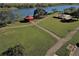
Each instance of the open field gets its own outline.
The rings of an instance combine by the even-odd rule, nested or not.
[[[15,45],[18,43],[21,43],[25,49],[25,53],[28,55],[45,55],[46,51],[54,44],[56,43],[56,40],[53,38],[47,33],[33,26],[30,26],[28,27],[17,28],[11,29],[7,29],[5,30],[4,28],[4,30],[0,32],[0,53],[6,50],[6,49]]]
[[[69,33],[69,32],[73,30],[77,27],[79,26],[79,21],[67,23],[64,23],[60,22],[60,19],[53,18],[53,15],[49,15],[51,16],[47,16],[49,17],[44,20],[39,22],[39,25],[43,27],[56,34],[61,37],[63,37]]]
[[[35,26],[31,24],[33,26],[26,26],[24,25],[29,25],[29,23],[21,23],[23,24],[19,23],[15,23],[17,24],[11,24],[6,27],[7,29],[3,28],[2,31],[0,28],[0,53],[6,50],[7,48],[12,47],[19,43],[21,43],[25,49],[25,53],[30,56],[30,55],[35,56],[33,55],[37,56],[35,55],[41,55],[41,56],[45,55],[48,50],[57,42],[57,40],[44,31],[40,30],[40,29],[35,27]],[[34,22],[37,22],[37,24],[43,27],[47,30],[50,31],[50,32],[55,34],[59,36],[60,37],[65,37],[69,32],[73,30],[77,27],[78,27],[79,23],[79,21],[67,23],[64,23],[60,22],[60,19],[53,18],[53,15],[48,15],[48,16],[42,19],[38,20],[34,20]],[[69,55],[69,51],[66,49],[66,45],[67,47],[68,43],[75,44],[77,41],[78,43],[78,36],[79,34],[76,34],[73,38],[62,47],[55,53],[58,55],[66,55],[64,56]],[[8,27],[17,27],[15,28],[7,28]],[[20,27],[20,26],[24,26],[25,27]]]
[[[30,23],[26,23],[14,22],[16,23],[8,24],[7,28],[8,27],[12,27],[19,26],[28,25]]]
[[[78,50],[76,46],[77,44],[75,43],[79,43],[79,39],[78,41],[79,35],[79,2],[78,4],[74,3],[66,3],[68,4],[64,3],[42,3],[44,4],[40,3],[11,3],[13,4],[5,3],[1,3],[0,6],[0,56],[4,55],[9,56],[16,56],[14,55],[19,56],[19,55],[24,56],[57,56],[55,55],[60,56],[71,56],[75,55],[79,53],[78,51],[79,47]],[[76,54],[73,52],[77,52]],[[74,46],[76,47],[73,47]]]
[[[75,35],[74,37],[73,35],[73,38],[60,48],[56,53],[61,56],[66,56],[67,55],[68,56],[70,52],[69,51],[67,48],[68,44],[73,44],[74,45],[79,42],[79,33],[78,31]]]

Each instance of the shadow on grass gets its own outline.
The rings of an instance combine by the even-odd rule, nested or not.
[[[20,44],[16,45],[13,47],[8,48],[8,49],[0,54],[2,56],[22,56],[26,55],[24,51],[24,47]]]
[[[59,22],[65,23],[69,23],[78,21],[79,20],[72,19],[68,19],[70,20],[63,19],[59,17],[54,16],[53,18],[59,19],[61,21]]]
[[[71,20],[59,20],[63,23],[69,23],[78,21],[79,20],[75,20],[69,19]]]
[[[62,18],[54,16],[53,17],[54,18],[59,19],[63,19]]]
[[[20,23],[26,23],[30,21],[22,20],[21,19]]]

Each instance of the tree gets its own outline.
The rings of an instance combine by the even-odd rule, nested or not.
[[[36,18],[40,18],[47,14],[47,12],[43,9],[42,5],[38,4],[37,4],[36,8],[37,7],[35,11],[34,9],[34,15],[32,15]]]
[[[71,7],[72,8],[68,8],[63,11],[65,12],[63,13],[68,14],[74,17],[75,19],[76,17],[78,21],[79,17],[79,8]]]
[[[66,8],[64,11],[64,13],[69,14],[74,13],[72,12],[76,11],[76,8],[74,7],[69,7],[71,8]]]
[[[6,26],[7,24],[6,19],[7,15],[5,10],[5,12],[1,11],[0,14],[0,27]]]
[[[74,17],[76,17],[78,21],[79,17],[79,8],[73,13]]]
[[[77,18],[78,21],[79,15],[79,8],[77,8],[71,13],[69,14],[75,18]]]
[[[12,9],[10,8],[0,8],[0,27],[3,27],[5,25],[6,26],[8,24],[12,23],[16,21],[17,18],[18,20],[18,18],[17,14],[14,14]]]
[[[18,44],[13,47],[8,48],[7,50],[0,54],[3,56],[22,56],[26,55],[25,50],[24,52],[24,47],[20,44]]]

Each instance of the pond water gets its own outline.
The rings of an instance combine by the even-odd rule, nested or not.
[[[55,6],[43,8],[47,11],[47,13],[53,12],[53,9],[55,9],[59,11],[63,11],[64,9],[72,7],[79,8],[79,5],[58,5],[60,6]],[[22,16],[20,17],[30,16],[28,15],[33,16],[34,12],[34,10],[37,8],[24,8],[22,9],[16,9],[18,10],[14,11],[15,15],[16,13],[20,13],[18,14]]]

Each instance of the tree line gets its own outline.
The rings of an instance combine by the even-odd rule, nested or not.
[[[1,9],[0,7],[0,27],[2,27],[6,26],[6,25],[17,21],[20,20],[21,17],[20,16],[17,12],[17,14],[15,14],[11,11],[14,9],[10,8],[4,8],[4,7],[3,5]],[[43,9],[44,5],[45,4],[41,5],[43,4],[36,4],[36,8],[37,7],[35,11],[34,10],[34,15],[32,15],[36,18],[40,18],[44,17],[45,14],[46,16],[47,12]],[[72,8],[68,8],[64,10],[64,13],[67,13],[76,18],[79,19],[79,8],[71,7]],[[14,3],[13,5],[15,5]],[[18,5],[17,3],[16,5]],[[10,4],[10,6],[11,6],[11,5]]]
[[[40,4],[38,3],[2,3],[1,2],[0,7],[4,8],[3,7],[11,8],[10,7],[23,8],[32,8],[36,7],[37,4]],[[44,7],[53,6],[59,5],[61,3],[39,3]]]
[[[78,21],[79,17],[79,8],[71,7],[64,10],[65,15],[66,14],[68,14],[74,17],[75,19],[76,17]]]
[[[17,14],[16,15],[13,13],[11,8],[0,8],[0,27],[3,27],[8,25],[6,24],[10,24],[18,20],[19,18]]]

